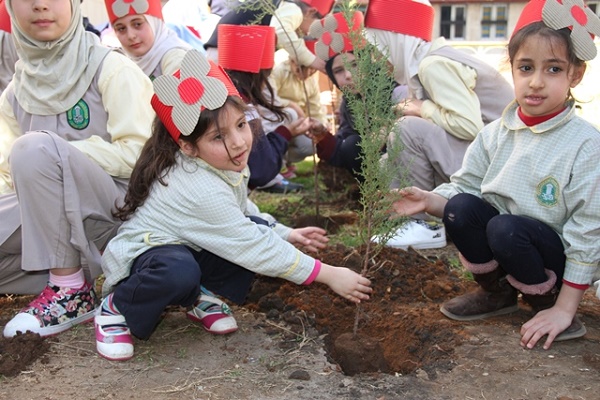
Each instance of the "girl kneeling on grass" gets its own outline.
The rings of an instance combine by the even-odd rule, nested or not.
[[[313,251],[324,247],[327,240],[322,229],[314,227],[291,229],[247,213],[248,158],[254,139],[245,117],[246,107],[228,76],[223,70],[193,50],[185,56],[179,74],[158,77],[154,82],[155,93],[152,104],[158,116],[153,133],[135,167],[123,207],[119,209],[119,217],[126,220],[103,254],[103,266],[105,274],[104,293],[109,293],[95,319],[97,348],[100,355],[111,360],[126,360],[133,356],[132,335],[148,340],[167,305],[179,305],[190,308],[186,315],[215,335],[236,331],[237,325],[228,307],[208,290],[240,304],[245,300],[255,273],[282,278],[305,285],[315,281],[329,285],[333,291],[353,302],[369,299],[370,280],[346,268],[334,267],[320,262],[296,249],[294,243]]]

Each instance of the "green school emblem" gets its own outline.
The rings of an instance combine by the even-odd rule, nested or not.
[[[557,204],[560,193],[559,185],[557,181],[553,177],[548,177],[538,184],[536,194],[537,199],[540,204],[547,207],[551,207]]]
[[[86,128],[89,124],[90,120],[89,111],[89,107],[85,101],[81,99],[69,110],[67,112],[67,117],[69,125],[73,128],[78,130],[82,130]]]

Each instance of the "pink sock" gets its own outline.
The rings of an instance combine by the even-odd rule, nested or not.
[[[63,276],[55,275],[50,270],[49,277],[49,281],[52,285],[57,286],[63,288],[68,288],[77,289],[82,287],[85,283],[85,278],[84,273],[81,268],[79,271],[73,274]]]

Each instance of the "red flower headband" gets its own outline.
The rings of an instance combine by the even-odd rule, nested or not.
[[[364,18],[363,13],[358,11],[353,13],[352,18],[352,27],[349,27],[343,12],[330,14],[324,18],[312,23],[309,30],[309,35],[317,39],[314,49],[314,53],[321,59],[326,61],[338,54],[345,52],[353,51],[353,45],[349,36],[350,32],[361,30]]]
[[[159,117],[175,141],[177,141],[181,135],[188,136],[192,133],[196,126],[202,110],[207,109],[214,110],[224,105],[228,96],[239,96],[239,93],[223,69],[207,59],[196,50],[189,50],[182,61],[180,70],[172,75],[161,75],[153,81],[155,93],[151,101],[152,106]]]
[[[104,0],[110,23],[113,24],[117,19],[127,15],[146,14],[151,15],[160,19],[163,20],[162,9],[162,5],[160,0]]]
[[[547,26],[556,30],[567,28],[571,29],[571,38],[575,53],[579,59],[585,61],[592,60],[597,55],[597,50],[593,40],[593,35],[600,35],[600,19],[586,6],[582,0],[532,0],[525,6],[513,32],[513,35],[523,27],[532,23],[541,21]]]

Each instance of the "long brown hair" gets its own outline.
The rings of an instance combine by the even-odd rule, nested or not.
[[[156,117],[153,124],[153,133],[144,146],[132,172],[123,206],[117,208],[114,216],[123,221],[129,219],[136,209],[144,204],[155,181],[157,181],[164,186],[168,186],[165,178],[176,162],[176,156],[180,148],[178,144],[172,137],[160,119]],[[202,110],[197,125],[189,136],[181,136],[182,140],[193,144],[209,130],[214,125],[219,129],[219,120],[227,105],[230,105],[242,112],[247,112],[247,105],[237,96],[229,96],[223,106],[214,110]]]
[[[275,97],[275,91],[270,83],[268,78],[272,69],[262,69],[257,73],[253,73],[227,69],[227,73],[240,93],[247,98],[250,103],[261,106],[271,111],[275,114],[275,121],[261,115],[262,118],[272,122],[283,122],[287,116],[282,106],[279,106],[274,103]],[[264,89],[266,89],[269,95],[265,95]]]

